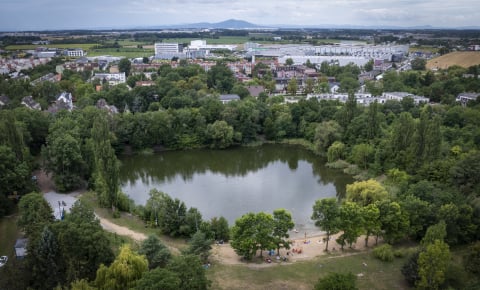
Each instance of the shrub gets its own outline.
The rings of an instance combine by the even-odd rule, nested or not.
[[[373,252],[374,257],[386,262],[390,262],[393,261],[394,257],[394,253],[391,246],[389,244],[386,244],[379,246],[374,249]]]

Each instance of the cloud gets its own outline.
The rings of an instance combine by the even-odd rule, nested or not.
[[[305,0],[301,1],[285,0],[141,0],[90,0],[76,1],[54,0],[2,0],[2,17],[0,17],[0,29],[12,29],[19,30],[28,28],[45,29],[56,29],[80,27],[105,27],[159,25],[200,22],[217,22],[232,18],[240,19],[263,25],[274,24],[317,25],[323,24],[384,25],[412,26],[416,25],[461,26],[477,25],[480,14],[480,7],[477,0],[400,0],[396,1],[386,0]]]

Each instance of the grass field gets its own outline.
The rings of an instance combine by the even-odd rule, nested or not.
[[[98,44],[92,43],[88,43],[90,44],[59,44],[39,45],[35,45],[31,44],[25,45],[12,45],[6,46],[5,50],[30,50],[34,49],[38,47],[57,48],[80,48],[85,50],[89,50],[89,49]]]
[[[94,50],[88,51],[87,57],[92,57],[96,56],[109,55],[113,56],[122,57],[121,56],[129,58],[148,57],[154,55],[154,51],[152,50],[146,50],[142,52],[138,51],[139,52],[133,51],[128,51],[123,49],[119,49],[119,52],[114,49],[98,49]]]
[[[207,271],[209,279],[212,281],[212,289],[312,289],[314,284],[322,277],[331,272],[343,273],[350,272],[356,275],[361,274],[357,278],[357,285],[359,289],[409,289],[400,271],[407,258],[397,258],[391,263],[383,262],[377,259],[373,258],[369,252],[361,252],[359,253],[353,253],[349,256],[340,257],[333,255],[324,256],[307,261],[288,264],[280,264],[268,267],[264,267],[239,265],[219,265],[215,264],[211,269]],[[363,263],[367,263],[365,267]]]
[[[439,48],[430,46],[410,46],[409,48],[409,52],[415,52],[419,51],[424,52],[429,52],[434,53],[438,52]]]
[[[480,51],[463,51],[461,52],[455,52],[449,53],[439,57],[432,59],[427,62],[427,69],[446,69],[451,66],[456,65],[466,68],[471,66],[480,64]]]

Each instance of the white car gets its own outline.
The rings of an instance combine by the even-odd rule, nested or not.
[[[8,259],[8,257],[6,256],[1,256],[0,259],[0,267],[2,267],[7,263]]]

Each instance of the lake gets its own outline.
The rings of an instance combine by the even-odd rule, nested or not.
[[[265,144],[257,147],[240,147],[223,150],[210,150],[168,151],[150,155],[133,155],[120,157],[122,164],[120,171],[121,188],[135,203],[144,205],[149,197],[149,191],[155,188],[183,201],[189,207],[197,207],[205,220],[223,215],[232,226],[235,220],[246,213],[263,211],[271,213],[278,208],[285,208],[291,212],[298,231],[296,236],[303,235],[306,231],[308,235],[319,233],[310,218],[315,200],[328,197],[344,196],[346,184],[352,183],[354,179],[338,170],[330,169],[324,166],[325,160],[298,146]]]

